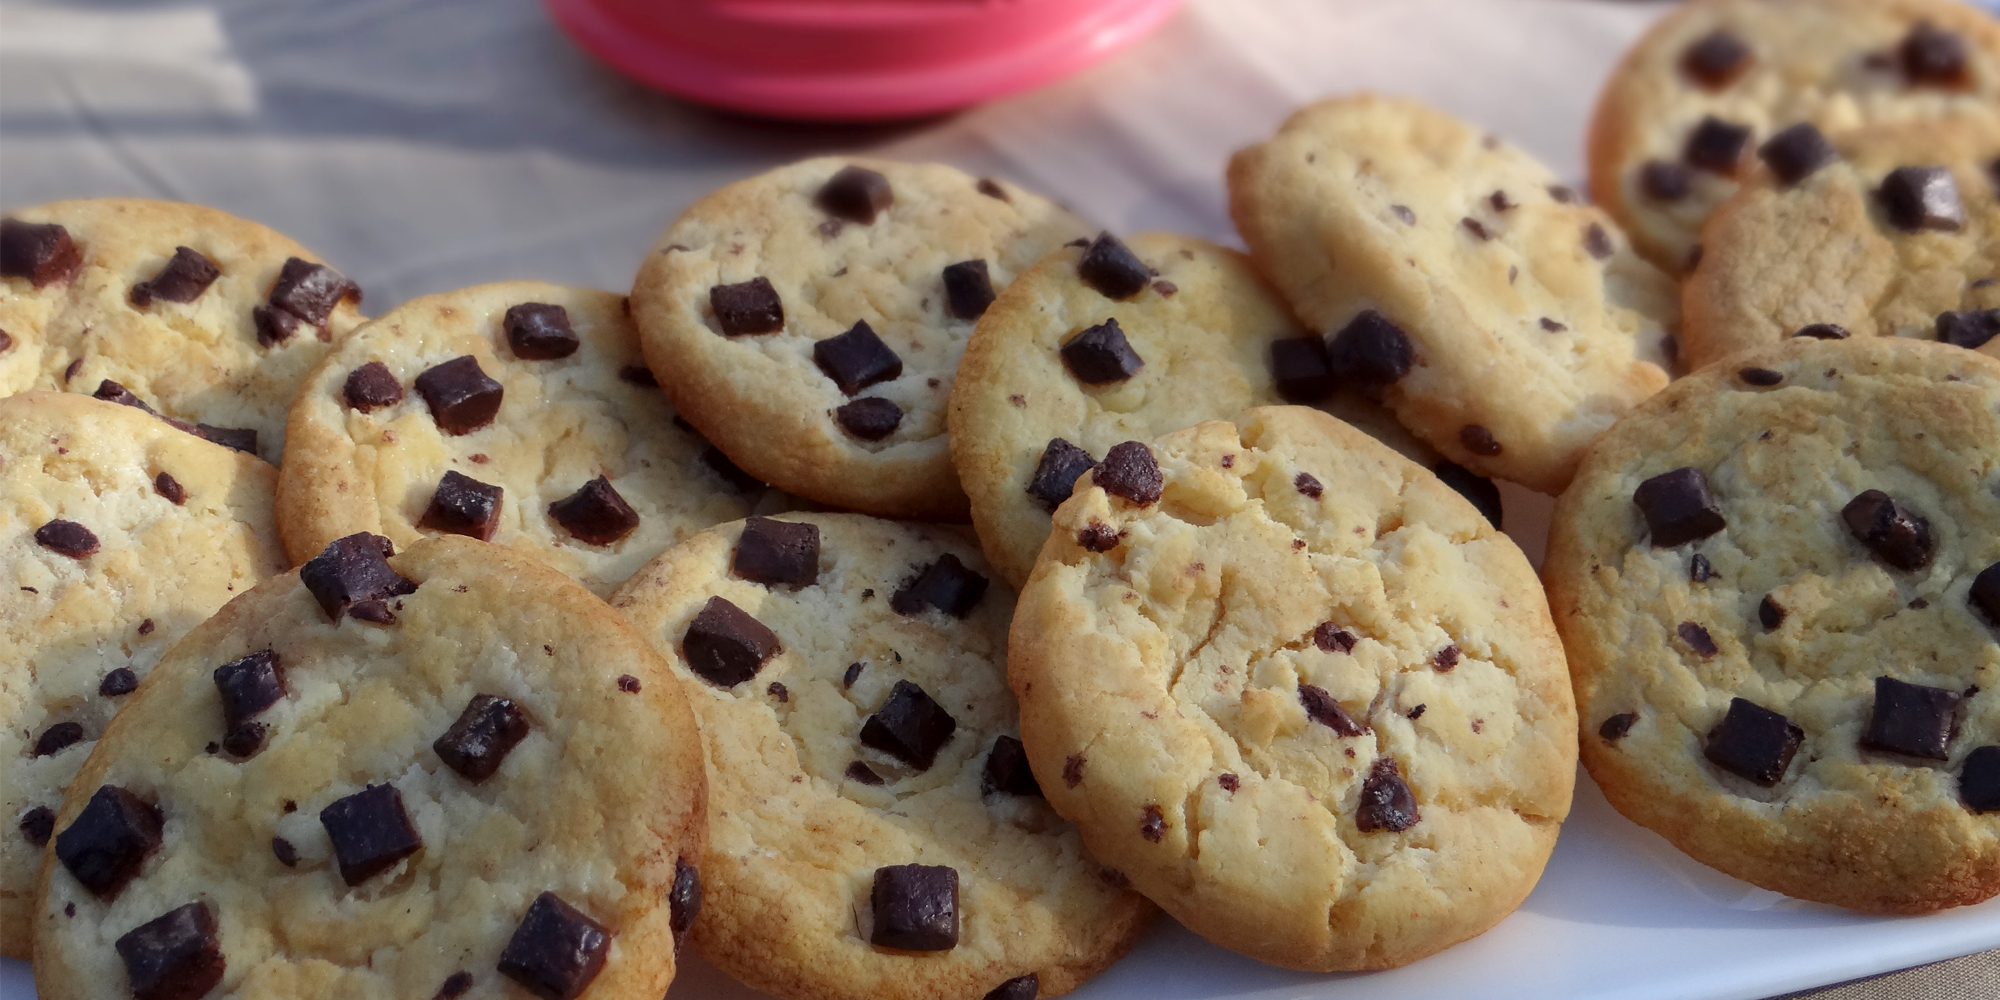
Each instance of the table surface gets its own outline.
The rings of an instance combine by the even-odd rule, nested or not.
[[[555,32],[535,0],[346,0],[339,4],[286,0],[0,2],[0,206],[100,195],[139,195],[208,203],[286,231],[359,281],[376,315],[415,295],[522,276],[622,290],[659,229],[695,198],[718,185],[803,156],[844,151],[947,163],[1020,181],[1118,232],[1167,228],[1233,243],[1220,177],[1229,151],[1267,136],[1293,107],[1321,95],[1358,90],[1409,93],[1492,129],[1580,179],[1583,129],[1600,80],[1662,4],[1573,0],[1195,0],[1157,35],[1114,61],[1062,83],[954,116],[876,127],[782,125],[706,111],[657,96],[606,71]],[[1613,813],[1586,779],[1548,877],[1515,919],[1460,950],[1505,970],[1516,946],[1547,951],[1546,934],[1570,937],[1580,963],[1594,927],[1644,925],[1710,938],[1715,949],[1778,924],[1799,935],[1800,962],[1767,962],[1761,980],[1735,982],[1620,955],[1636,980],[1612,991],[1553,973],[1488,996],[1756,996],[1882,970],[1885,952],[1924,962],[2000,944],[2000,910],[1991,904],[1922,921],[1874,921],[1761,893],[1693,863]],[[1397,982],[1422,987],[1425,962],[1390,982],[1316,979],[1267,969],[1205,947],[1166,920],[1134,957],[1076,996],[1202,996],[1161,982],[1224,982],[1233,996],[1364,996]],[[1832,1000],[2000,996],[2000,951],[1811,995]],[[1510,489],[1510,531],[1531,554],[1541,550],[1547,501]],[[1645,884],[1686,906],[1678,915],[1620,912],[1617,885]],[[672,997],[749,996],[696,958]],[[0,994],[29,998],[25,967],[0,963]],[[1646,989],[1650,974],[1683,976],[1684,992]],[[1619,870],[1615,884],[1592,885],[1606,868]]]

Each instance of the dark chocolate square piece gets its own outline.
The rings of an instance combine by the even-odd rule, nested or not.
[[[815,204],[835,218],[864,225],[872,225],[879,213],[893,206],[894,196],[889,180],[882,173],[855,165],[848,165],[836,172],[815,194]]]
[[[1980,610],[1991,625],[2000,626],[2000,561],[1983,569],[1975,578],[1968,595],[1972,605]]]
[[[1719,767],[1763,787],[1773,787],[1781,780],[1803,740],[1803,731],[1784,716],[1741,698],[1734,698],[1724,718],[1708,732],[1703,755]]]
[[[1843,507],[1842,516],[1851,533],[1885,563],[1900,570],[1915,572],[1928,566],[1935,554],[1936,544],[1927,519],[1879,490],[1867,490]]]
[[[76,522],[62,519],[54,519],[40,526],[33,534],[37,544],[59,554],[75,559],[83,559],[97,552],[100,547],[100,541],[91,530]]]
[[[1958,726],[1957,714],[1961,697],[1957,691],[1913,684],[1884,676],[1876,678],[1873,710],[1862,743],[1869,748],[1940,761],[1948,759],[1948,746]]]
[[[529,734],[530,724],[526,716],[510,698],[478,693],[473,697],[450,728],[432,744],[433,750],[452,769],[475,784],[482,782],[494,774],[510,751]]]
[[[1414,364],[1415,352],[1409,337],[1402,329],[1375,310],[1364,310],[1333,336],[1328,345],[1329,364],[1336,378],[1353,380],[1365,387],[1378,389],[1394,383],[1406,375]]]
[[[1738,80],[1750,67],[1753,57],[1752,51],[1746,43],[1727,31],[1718,29],[1693,43],[1683,53],[1680,63],[1683,72],[1704,88],[1711,90],[1719,90]]]
[[[31,757],[37,758],[57,753],[81,741],[84,737],[84,730],[80,723],[73,721],[66,721],[56,723],[45,728],[35,742],[31,752]]]
[[[93,394],[94,398],[136,408],[150,414],[158,414],[152,407],[122,384],[113,380],[106,379],[101,381],[99,386]]]
[[[1719,503],[1710,492],[1704,472],[1693,467],[1682,467],[1647,479],[1634,491],[1634,501],[1640,508],[1647,523],[1653,547],[1673,547],[1713,535],[1727,527]]]
[[[342,395],[350,407],[361,412],[370,412],[400,403],[405,394],[402,386],[383,362],[371,361],[353,370],[345,381]]]
[[[294,257],[286,260],[268,298],[269,305],[283,310],[312,325],[323,325],[334,308],[344,299],[361,300],[361,291],[358,286],[330,267]]]
[[[785,322],[782,302],[772,283],[762,275],[744,282],[713,286],[710,291],[710,304],[723,334],[733,336],[774,333],[783,329]]]
[[[213,680],[220,696],[226,730],[233,728],[239,723],[260,714],[281,699],[286,693],[278,655],[268,648],[224,664],[213,671]]]
[[[1078,381],[1088,385],[1104,385],[1128,380],[1143,367],[1144,361],[1131,347],[1116,319],[1112,318],[1084,330],[1067,341],[1060,347],[1060,354],[1067,368]]]
[[[516,357],[528,360],[552,360],[570,356],[578,350],[580,342],[565,308],[561,305],[531,302],[511,306],[503,316],[503,330]]]
[[[156,809],[128,790],[108,784],[100,787],[70,825],[56,836],[55,856],[88,891],[102,900],[113,897],[138,874],[147,856],[161,846],[161,817]]]
[[[1114,446],[1108,451],[1104,461],[1094,468],[1093,483],[1108,493],[1142,507],[1157,502],[1163,493],[1163,477],[1154,455],[1143,442],[1127,441]]]
[[[675,877],[668,894],[670,910],[670,926],[678,946],[698,914],[702,899],[702,891],[697,867],[683,859],[677,859]]]
[[[454,471],[447,471],[441,479],[426,510],[418,524],[420,528],[469,536],[484,541],[489,541],[497,529],[504,491],[502,487],[487,484]]]
[[[198,901],[183,905],[130,931],[115,940],[115,948],[123,962],[135,1000],[197,1000],[218,985],[224,975],[226,963],[217,934],[217,923],[207,902]]]
[[[1960,791],[1966,807],[1976,813],[2000,812],[2000,746],[1989,745],[1976,748],[1967,755],[1960,776]]]
[[[1958,34],[1941,29],[1928,22],[1919,22],[1899,45],[1898,53],[1905,76],[1912,85],[1929,85],[1953,88],[1966,84],[1968,56],[1965,40]]]
[[[220,274],[219,268],[208,257],[186,246],[177,246],[173,256],[152,279],[134,284],[129,293],[129,299],[135,307],[146,308],[155,300],[183,303],[193,302]]]
[[[33,224],[14,219],[0,220],[0,276],[27,278],[35,289],[67,281],[80,270],[82,262],[81,252],[64,227],[55,223]]]
[[[1659,160],[1653,160],[1643,165],[1640,174],[1640,188],[1649,199],[1658,202],[1676,202],[1688,196],[1692,191],[1693,174],[1687,167],[1679,163]]]
[[[813,350],[814,361],[844,394],[851,397],[866,387],[899,377],[903,369],[902,360],[879,337],[866,321],[858,321],[843,334],[815,342]]]
[[[1002,735],[997,737],[984,765],[981,782],[982,794],[991,794],[997,791],[1020,796],[1041,797],[1043,793],[1031,769],[1022,742],[1016,737]]]
[[[1939,314],[1936,321],[1936,330],[1940,341],[1969,349],[1978,349],[2000,334],[2000,308],[1976,311],[1948,311]]]
[[[954,554],[946,553],[937,560],[923,567],[891,595],[890,603],[893,610],[902,615],[918,615],[925,607],[934,608],[960,620],[966,618],[981,600],[989,584],[988,578],[968,568]]]
[[[1465,498],[1497,529],[1502,526],[1504,512],[1500,491],[1492,480],[1480,476],[1452,462],[1444,461],[1435,466],[1432,471],[1438,478]]]
[[[681,653],[689,669],[711,683],[724,688],[732,687],[752,678],[771,657],[783,650],[777,636],[757,619],[724,598],[711,597],[691,622],[684,636]]]
[[[1725,175],[1733,175],[1736,171],[1744,148],[1753,134],[1750,127],[1731,123],[1709,115],[1693,130],[1684,149],[1684,160],[1692,166]]]
[[[776,586],[804,587],[816,582],[819,570],[820,532],[818,525],[808,522],[779,521],[763,517],[752,517],[746,521],[732,556],[732,570],[739,578]]]
[[[544,891],[533,901],[499,958],[498,971],[542,1000],[571,1000],[583,994],[607,961],[611,937],[607,929],[551,892]]]
[[[640,518],[604,476],[599,476],[565,498],[551,503],[548,509],[550,516],[578,540],[594,545],[609,545],[626,536],[638,526]]]
[[[917,685],[907,680],[898,680],[884,704],[866,720],[859,736],[862,744],[890,755],[920,771],[928,770],[934,762],[938,751],[949,741],[957,726],[952,716]]]
[[[385,560],[394,548],[387,538],[367,533],[357,533],[337,540],[299,569],[300,580],[334,622],[338,623],[343,613],[365,620],[385,624],[394,620],[387,606],[388,598],[415,593],[417,585],[396,573]]]
[[[870,941],[875,945],[913,951],[939,951],[953,949],[958,942],[958,872],[951,867],[912,864],[877,868],[872,890],[873,928]]]
[[[1398,764],[1394,758],[1385,757],[1374,760],[1360,793],[1357,805],[1356,825],[1363,832],[1398,832],[1415,825],[1421,817],[1411,789],[1401,777]]]
[[[261,305],[252,308],[252,319],[259,346],[270,347],[287,341],[296,334],[301,322],[296,316],[282,309],[273,306]]]
[[[1103,232],[1086,247],[1078,265],[1079,278],[1110,299],[1124,299],[1136,294],[1151,282],[1152,272],[1124,243],[1108,232]]]
[[[1039,995],[1039,981],[1037,973],[1029,973],[1005,981],[986,994],[982,1000],[1035,1000]]]
[[[1324,398],[1334,390],[1335,383],[1328,359],[1324,341],[1317,336],[1279,338],[1271,343],[1270,353],[1273,378],[1279,395],[1289,403],[1312,403]]]
[[[435,366],[421,373],[415,381],[416,390],[426,401],[437,425],[447,435],[458,436],[483,428],[492,422],[502,403],[505,387],[485,374],[474,356],[465,355]]]
[[[1947,168],[1910,166],[1896,169],[1885,177],[1877,195],[1887,219],[1895,228],[1908,232],[1930,231],[1954,231],[1961,228],[1965,219],[1964,208],[1955,178]]]
[[[1355,737],[1367,733],[1369,728],[1357,722],[1325,689],[1309,684],[1299,683],[1298,694],[1309,720],[1332,729],[1339,737]]]
[[[901,421],[904,412],[893,401],[878,397],[862,397],[836,408],[834,412],[835,420],[843,429],[856,438],[868,441],[880,440],[894,433]]]
[[[1839,154],[1820,130],[1809,122],[1801,122],[1778,132],[1759,147],[1758,154],[1781,183],[1788,185],[1797,183],[1823,167],[1838,160]]]
[[[953,317],[963,320],[977,320],[996,298],[987,261],[981,258],[948,265],[941,271],[949,312]]]
[[[1096,460],[1085,450],[1061,438],[1052,438],[1046,446],[1026,491],[1038,500],[1044,508],[1052,512],[1071,495],[1076,480],[1096,464]]]
[[[355,886],[384,871],[423,848],[421,837],[410,821],[399,790],[391,784],[370,784],[361,791],[336,800],[321,811],[320,819],[331,840],[343,880],[348,886]]]

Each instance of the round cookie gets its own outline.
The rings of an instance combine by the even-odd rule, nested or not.
[[[1914,913],[1980,901],[2000,889],[2000,638],[2000,362],[1973,352],[1904,338],[1862,338],[1828,343],[1801,337],[1681,379],[1604,436],[1556,507],[1544,574],[1576,682],[1584,762],[1614,807],[1702,862],[1749,882],[1799,898],[1875,912]]]
[[[1974,7],[1952,0],[1692,0],[1661,19],[1624,57],[1599,98],[1588,141],[1592,197],[1623,225],[1638,250],[1670,273],[1681,274],[1699,258],[1700,229],[1711,212],[1734,193],[1760,145],[1787,127],[1808,121],[1829,134],[1872,123],[1936,119],[1955,114],[1993,114],[2000,103],[2000,22]]]
[[[1666,384],[1671,332],[1679,322],[1673,283],[1630,250],[1606,215],[1582,201],[1529,155],[1442,113],[1410,100],[1363,95],[1317,103],[1294,114],[1270,141],[1238,152],[1228,168],[1232,215],[1257,262],[1310,328],[1326,333],[1334,375],[1342,382],[1376,390],[1405,426],[1460,466],[1551,494],[1562,490],[1587,444],[1631,407]]]
[[[278,546],[270,512],[277,472],[259,459],[198,439],[130,408],[74,394],[31,392],[0,399],[0,562],[6,577],[0,602],[0,788],[0,952],[24,960],[31,954],[33,883],[64,791],[114,714],[171,643],[233,597],[289,565]]]
[[[631,301],[648,361],[682,415],[742,468],[781,489],[826,504],[888,517],[962,521],[967,503],[951,464],[946,433],[946,405],[961,353],[977,319],[999,290],[1046,253],[1087,232],[1081,222],[1043,197],[946,166],[857,158],[817,158],[721,188],[690,207],[662,236],[637,275]]]
[[[1399,967],[1488,929],[1514,909],[1538,880],[1568,811],[1575,774],[1575,716],[1561,649],[1532,569],[1519,549],[1442,481],[1353,428],[1308,407],[1269,407],[1181,430],[1147,445],[1124,443],[1065,503],[1017,608],[1010,635],[1010,682],[1021,704],[1023,742],[1053,805],[1078,824],[1092,853],[1199,935],[1268,963],[1314,971]]]
[[[658,1000],[673,977],[677,938],[698,908],[705,791],[698,736],[681,687],[636,634],[596,598],[555,571],[500,547],[454,537],[426,538],[385,562],[381,537],[358,535],[240,597],[174,646],[105,734],[69,791],[41,877],[35,970],[42,999],[237,997],[586,997],[595,1000]]]
[[[196,425],[203,436],[278,463],[283,452],[286,412],[304,376],[348,330],[360,323],[361,290],[292,240],[263,226],[204,206],[138,199],[91,199],[50,203],[7,212],[0,230],[0,394],[42,389],[113,395],[122,385],[124,402],[147,405],[166,416]]]
[[[2000,357],[2000,117],[1874,126],[1826,139],[1808,127],[1788,136],[1772,166],[1759,172],[1713,214],[1703,231],[1704,257],[1684,286],[1683,356],[1692,368],[1808,330],[1808,337],[1899,336],[1943,340]]]
[[[787,1000],[910,1000],[1049,997],[1067,992],[1126,953],[1155,911],[1088,856],[1075,829],[1049,809],[1021,751],[1003,667],[1012,594],[989,580],[975,546],[956,532],[847,514],[793,515],[718,526],[669,551],[630,579],[612,601],[652,642],[683,678],[706,739],[711,804],[702,914],[692,938],[704,957],[748,984]]]
[[[301,562],[339,537],[366,530],[404,546],[429,533],[456,533],[493,541],[539,559],[604,596],[657,553],[702,529],[783,499],[743,474],[679,420],[645,366],[621,295],[529,281],[477,286],[413,300],[355,331],[307,377],[291,413],[288,453],[279,488],[278,522],[291,557]]]
[[[1158,277],[1128,301],[1111,300],[1083,279],[1078,266],[1087,249],[1059,249],[1019,276],[983,316],[962,360],[952,396],[951,443],[961,482],[971,500],[972,519],[990,561],[1014,587],[1024,583],[1048,534],[1051,512],[1069,496],[1073,482],[1113,444],[1132,439],[1150,439],[1207,419],[1225,419],[1250,406],[1315,401],[1422,464],[1436,466],[1441,459],[1358,391],[1335,390],[1321,339],[1306,333],[1241,253],[1196,238],[1144,232],[1131,238],[1128,249]],[[1114,356],[1128,366],[1101,371],[1101,359]]]

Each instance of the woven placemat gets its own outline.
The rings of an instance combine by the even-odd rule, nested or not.
[[[1878,976],[1786,995],[1773,1000],[1993,1000],[2000,997],[2000,951],[1991,951]]]

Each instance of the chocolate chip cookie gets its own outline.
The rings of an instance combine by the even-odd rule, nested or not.
[[[1228,170],[1232,213],[1260,268],[1286,296],[1308,327],[1324,335],[1332,379],[1379,395],[1404,425],[1459,466],[1552,494],[1562,490],[1587,444],[1625,412],[1666,383],[1670,335],[1679,322],[1673,283],[1632,251],[1614,224],[1525,153],[1414,100],[1363,95],[1317,103],[1294,114],[1271,140],[1237,153]]]
[[[1129,950],[1154,909],[1085,853],[1082,839],[1042,798],[1060,773],[1027,765],[1005,679],[1006,632],[1013,596],[958,533],[847,514],[791,515],[726,524],[695,536],[633,575],[612,601],[667,658],[688,689],[707,742],[711,807],[703,909],[692,938],[705,957],[749,985],[788,1000],[914,1000],[939,997],[1048,997],[1067,992]]]
[[[1808,122],[1829,135],[1870,123],[1929,121],[1956,114],[1993,115],[2000,104],[2000,21],[1970,5],[1949,0],[1694,0],[1664,17],[1628,52],[1601,94],[1588,141],[1592,194],[1626,229],[1638,250],[1674,275],[1693,269],[1702,254],[1700,234],[1704,222],[1750,174],[1762,147],[1792,126]]]
[[[662,236],[637,275],[631,301],[647,359],[682,415],[745,471],[779,488],[827,504],[888,517],[964,519],[967,503],[952,466],[946,435],[946,406],[958,360],[979,316],[1016,275],[1062,243],[1087,234],[1081,222],[1046,199],[1000,181],[976,178],[950,167],[857,158],[821,158],[801,162],[722,188],[693,205]]]
[[[1439,478],[1343,423],[1308,407],[1269,407],[1114,448],[1063,505],[1012,621],[1009,667],[1028,757],[1053,807],[1078,824],[1092,853],[1198,934],[1265,962],[1318,972],[1403,965],[1487,930],[1515,908],[1538,880],[1569,807],[1575,772],[1575,717],[1562,653],[1540,588],[1522,551]]]
[[[504,548],[455,537],[424,538],[397,555],[384,537],[357,534],[235,600],[173,647],[99,741],[57,814],[36,916],[36,979],[42,1000],[192,1000],[201,996],[502,997],[658,999],[674,976],[676,943],[700,908],[704,786],[699,739],[680,684],[633,631],[597,599],[562,575]]]
[[[1585,763],[1616,809],[1707,865],[1790,896],[1873,912],[1912,913],[1977,902],[2000,892],[2000,361],[1955,347],[1905,338],[1873,337],[1836,341],[1799,338],[1704,369],[1678,382],[1605,435],[1556,507],[1544,574],[1575,678]]]
[[[156,410],[190,432],[278,463],[284,447],[285,413],[305,374],[330,350],[329,345],[360,322],[360,288],[293,241],[261,225],[203,206],[137,199],[94,199],[51,203],[8,212],[0,223],[0,394],[40,389],[102,394],[107,380],[124,388],[119,401]]]

